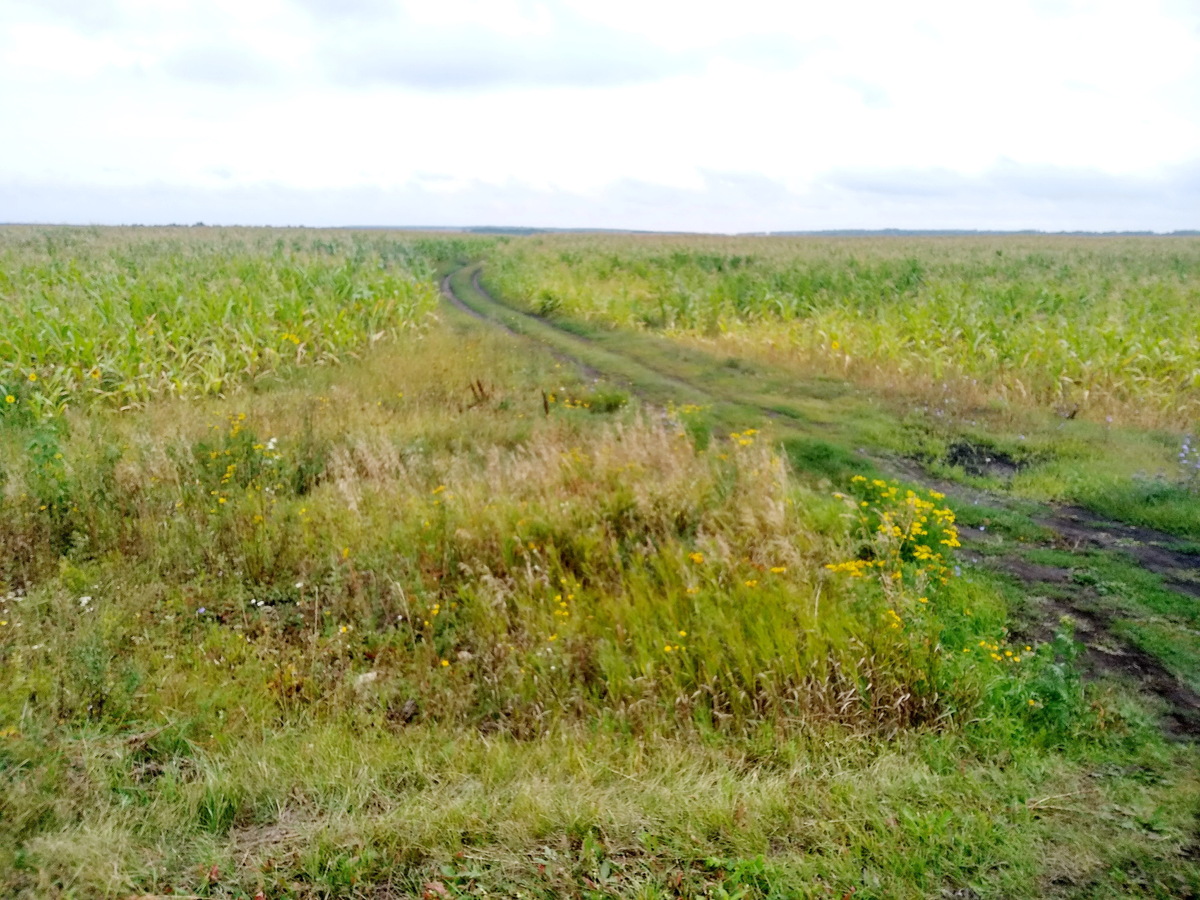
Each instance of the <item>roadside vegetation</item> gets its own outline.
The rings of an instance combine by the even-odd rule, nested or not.
[[[1047,617],[1027,584],[983,562],[1027,541],[1022,560],[1084,587],[1116,631],[1196,687],[1195,608],[1173,579],[1107,553],[1045,548],[1033,503],[1002,490],[995,511],[948,492],[966,486],[982,494],[998,477],[971,454],[946,465],[949,489],[881,469],[902,448],[938,439],[848,381],[795,381],[755,352],[709,360],[706,339],[588,331],[586,318],[543,321],[504,307],[472,285],[472,258],[512,279],[521,243],[459,237],[310,231],[13,229],[0,232],[0,294],[18,314],[0,346],[7,401],[0,428],[0,895],[19,897],[898,897],[1193,896],[1200,892],[1200,768],[1195,744],[1160,727],[1166,699],[1103,671],[1086,680],[1071,618]],[[450,285],[472,316],[437,298],[438,280],[454,269]],[[1196,515],[1181,484],[1180,516]]]

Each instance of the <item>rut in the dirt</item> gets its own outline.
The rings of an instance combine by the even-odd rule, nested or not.
[[[1049,641],[1066,621],[1071,623],[1075,638],[1084,648],[1079,660],[1082,674],[1089,678],[1109,676],[1133,683],[1143,690],[1164,702],[1165,712],[1161,725],[1168,734],[1176,738],[1200,739],[1200,695],[1169,672],[1158,659],[1113,632],[1114,615],[1100,608],[1095,588],[1076,581],[1075,572],[1069,568],[1035,563],[1015,554],[983,557],[971,553],[975,560],[1020,581],[1031,605],[1038,614],[1035,622],[1019,636],[1026,640]]]
[[[1037,521],[1058,535],[1062,543],[1069,549],[1096,549],[1123,553],[1133,558],[1139,566],[1160,576],[1168,587],[1180,593],[1200,599],[1200,555],[1178,548],[1178,538],[1156,530],[1109,521],[1099,517],[1082,507],[1065,506],[1050,509],[1049,513]]]
[[[1081,660],[1084,677],[1118,676],[1158,699],[1167,710],[1163,725],[1167,734],[1186,739],[1200,739],[1200,694],[1184,684],[1155,658],[1112,631],[1112,616],[1097,609],[1091,589],[1075,583],[1071,569],[1033,564],[1021,552],[1038,547],[1078,553],[1091,550],[1118,551],[1133,559],[1141,567],[1160,576],[1168,588],[1200,599],[1200,556],[1177,548],[1177,538],[1162,532],[1108,521],[1083,508],[1046,506],[1035,520],[1052,535],[1051,540],[1007,546],[1003,552],[972,556],[978,562],[1018,580],[1042,614],[1028,636],[1044,640],[1052,637],[1065,616],[1074,622],[1076,635],[1085,647]],[[945,494],[952,502],[1004,508],[1009,505],[1003,496],[931,477],[917,460],[880,458],[861,451],[872,464],[902,479]],[[490,303],[505,307],[506,311],[553,329],[572,343],[592,345],[588,338],[566,331],[547,319],[510,308],[486,293],[476,268],[472,273],[472,288]],[[454,293],[449,276],[441,286],[447,301],[460,310],[516,336],[536,341],[464,302]],[[633,367],[686,387],[690,392],[720,399],[701,387],[632,359]],[[553,355],[571,362],[593,377],[603,374],[558,348]],[[779,410],[759,407],[740,398],[729,398],[758,409],[763,415],[779,422]],[[780,423],[788,430],[804,429],[799,421]],[[636,384],[626,383],[631,392],[646,399]]]

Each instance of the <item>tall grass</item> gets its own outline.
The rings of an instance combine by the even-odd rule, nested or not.
[[[65,435],[35,428],[37,450],[7,469],[7,492],[0,506],[0,581],[31,593],[0,641],[14,664],[11,716],[28,693],[55,698],[54,717],[85,721],[97,714],[154,718],[166,696],[134,702],[140,684],[174,670],[217,664],[282,709],[332,703],[368,669],[390,684],[406,684],[433,716],[527,733],[547,716],[581,715],[739,727],[762,720],[830,721],[885,733],[971,707],[975,679],[955,683],[934,670],[959,658],[940,647],[942,623],[916,594],[941,591],[910,555],[888,567],[885,591],[864,590],[822,568],[860,550],[841,503],[793,483],[781,458],[754,436],[698,452],[680,424],[593,413],[584,402],[558,405],[546,416],[539,389],[490,383],[483,403],[467,387],[476,371],[461,341],[427,334],[388,370],[370,369],[366,386],[248,401],[237,411],[149,425],[116,419]],[[165,643],[180,643],[176,663],[139,668],[137,653],[116,663],[114,639],[153,623]],[[79,657],[72,621],[128,676],[93,684],[85,666],[65,682],[53,660]],[[65,571],[105,612],[100,615],[62,589],[38,589]],[[126,607],[87,585],[117,577],[138,600]],[[954,644],[995,637],[1000,619],[981,617]],[[543,385],[567,397],[584,392],[551,381]],[[892,630],[898,608],[911,624]],[[94,624],[111,613],[110,632]],[[152,603],[145,591],[167,591]]]
[[[848,890],[864,878],[858,852],[881,855],[869,868],[877,894],[913,896],[974,877],[963,853],[988,860],[984,881],[1014,893],[1039,870],[1034,850],[1050,833],[1006,791],[1068,792],[1074,768],[1044,770],[1057,743],[1129,740],[1129,725],[1110,711],[1099,717],[1057,667],[1054,645],[1006,658],[1006,601],[984,582],[950,574],[945,513],[884,483],[853,483],[843,498],[797,484],[762,435],[746,433],[699,451],[676,420],[587,403],[593,390],[547,358],[437,326],[335,369],[294,374],[270,391],[190,402],[169,398],[128,414],[101,408],[72,414],[70,431],[8,424],[0,433],[11,460],[32,433],[46,446],[6,472],[0,540],[0,887],[11,896],[101,896],[137,892],[319,897],[365,890],[422,893],[433,878],[449,893],[526,892],[564,893],[603,882],[614,896],[726,889],[749,896],[793,895],[815,878]],[[966,791],[985,812],[947,834],[939,810]],[[1002,792],[983,786],[999,777],[986,747],[998,740],[1010,756]],[[883,560],[878,577],[848,577],[846,561]],[[936,538],[941,557],[934,566],[920,547]],[[544,406],[543,391],[573,401]]]

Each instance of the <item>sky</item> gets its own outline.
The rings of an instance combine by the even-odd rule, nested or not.
[[[914,229],[1171,230],[1200,228],[1200,3],[1195,0],[1011,0],[1007,2],[742,0],[5,0],[0,5],[0,221],[93,224],[186,224],[434,226],[494,225],[724,232],[900,228]]]

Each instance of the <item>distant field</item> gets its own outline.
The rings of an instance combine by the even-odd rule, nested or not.
[[[807,319],[751,311],[761,278],[818,267],[825,313],[871,333],[867,281],[896,328],[928,284],[999,257],[981,246],[739,242],[734,265],[723,241],[594,237],[505,239],[297,230],[0,228],[0,299],[13,314],[0,338],[0,670],[0,897],[287,900],[497,897],[674,898],[1176,897],[1199,893],[1200,760],[1188,711],[1200,674],[1191,575],[1142,560],[1190,561],[1189,545],[1168,535],[1092,548],[1090,519],[1067,541],[1043,521],[1054,508],[1017,495],[1021,476],[1057,483],[1082,460],[1123,459],[1101,473],[1128,487],[1127,460],[1174,453],[1174,439],[1050,414],[1042,432],[998,434],[1007,422],[925,421],[849,382],[766,363],[768,339],[799,354]],[[722,291],[746,275],[746,309],[709,296],[716,323],[670,318],[679,282]],[[1169,497],[1178,535],[1200,522],[1200,497],[1179,480],[1150,483]],[[1038,459],[1009,483],[981,462],[1002,440]],[[1147,283],[1166,278],[1136,242],[1127,255],[1087,263],[1127,280],[1141,258]],[[599,297],[619,282],[646,292],[602,308]],[[481,258],[483,278],[515,293],[490,299],[474,281]],[[814,367],[862,375],[826,352]],[[550,314],[548,321],[519,314],[508,299]],[[1093,667],[1098,646],[1125,663]],[[1149,501],[1125,492],[1131,517]],[[619,329],[589,332],[588,315]],[[442,275],[458,303],[437,296]]]
[[[1200,238],[981,237],[977,238],[723,238],[554,235],[506,242],[490,267],[490,280],[503,294],[538,312],[560,312],[604,324],[677,332],[719,340],[733,352],[764,353],[806,368],[925,396],[949,389],[983,403],[1000,400],[1021,405],[1053,406],[1094,418],[1179,428],[1200,413]]]

